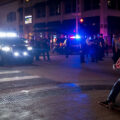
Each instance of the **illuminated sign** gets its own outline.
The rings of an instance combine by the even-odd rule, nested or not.
[[[25,16],[25,24],[29,24],[32,23],[32,15],[28,15],[30,16]]]

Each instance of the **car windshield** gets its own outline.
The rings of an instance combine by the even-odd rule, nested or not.
[[[3,45],[25,45],[27,40],[26,39],[18,38],[8,38],[10,39],[2,38],[4,39],[0,39],[0,44]]]

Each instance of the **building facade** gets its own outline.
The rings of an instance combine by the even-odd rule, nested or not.
[[[17,12],[18,8],[18,1],[14,0],[15,1],[11,0],[7,0],[7,1],[0,0],[0,31],[18,31],[19,30],[18,25],[19,27],[18,20],[18,16]]]
[[[41,34],[50,34],[59,33],[64,34],[64,33],[68,34],[72,34],[76,32],[76,27],[78,27],[78,32],[81,34],[89,35],[94,34],[96,34],[100,33],[104,35],[104,37],[108,37],[113,34],[119,34],[120,32],[120,24],[119,19],[120,21],[120,0],[4,0],[0,0],[0,29],[11,30],[16,30],[21,35],[28,37],[32,36],[33,34],[37,34],[41,36],[43,35]],[[80,21],[81,18],[83,18],[83,22]]]

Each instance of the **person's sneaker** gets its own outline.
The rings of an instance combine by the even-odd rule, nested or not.
[[[111,110],[114,109],[115,105],[115,103],[111,102],[108,104],[108,108]]]
[[[113,102],[105,101],[101,101],[103,102],[99,102],[99,104],[106,107],[106,108],[113,109],[115,105]]]
[[[101,101],[103,102],[99,102],[99,104],[105,106],[105,107],[109,107],[109,102],[107,101]]]

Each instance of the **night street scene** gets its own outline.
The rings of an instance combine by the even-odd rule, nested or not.
[[[120,120],[120,46],[120,0],[0,0],[0,120]]]

